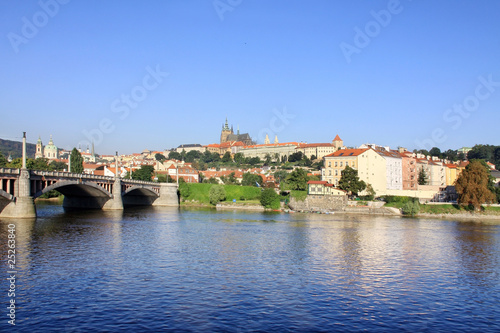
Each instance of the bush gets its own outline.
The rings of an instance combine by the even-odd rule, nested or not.
[[[413,216],[419,213],[420,209],[420,206],[418,201],[416,200],[411,200],[407,202],[406,202],[401,209],[404,215],[408,215]]]
[[[268,188],[264,190],[263,190],[261,194],[260,201],[261,205],[265,207],[265,208],[269,208],[278,209],[280,205],[280,202],[279,197],[274,190],[275,189]]]
[[[216,205],[219,202],[225,200],[226,196],[226,192],[223,186],[221,185],[215,185],[210,188],[209,195],[209,200],[212,205]]]
[[[184,182],[183,182],[179,184],[179,192],[181,196],[181,197],[185,199],[189,197],[191,192],[190,193],[190,188],[188,184]]]

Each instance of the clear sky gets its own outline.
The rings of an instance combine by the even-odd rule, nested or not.
[[[94,138],[97,153],[106,154],[139,152],[146,148],[160,150],[190,143],[218,143],[221,127],[225,120],[262,143],[265,133],[281,141],[330,142],[338,133],[348,147],[370,142],[393,147],[454,149],[479,143],[500,145],[500,1],[416,0],[389,1],[329,0],[208,0],[132,1],[60,0],[22,1],[0,0],[0,138],[19,140],[26,130],[29,142],[35,143],[40,135],[45,145],[52,134],[57,147],[69,149]]]

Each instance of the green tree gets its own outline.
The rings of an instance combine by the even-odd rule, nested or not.
[[[173,151],[170,151],[168,155],[168,159],[173,160],[181,160],[182,158],[181,154],[177,152],[172,150]]]
[[[207,180],[207,178],[203,179],[203,183],[215,184],[219,184],[218,180],[216,178],[212,177],[208,178]]]
[[[297,162],[302,160],[304,156],[302,152],[299,151],[292,154],[288,157],[288,161],[291,162]]]
[[[7,166],[8,162],[8,160],[4,157],[2,153],[0,151],[0,167],[4,167]]]
[[[445,158],[453,162],[457,161],[458,159],[458,154],[456,150],[449,149],[443,153],[444,157]]]
[[[473,206],[476,211],[480,210],[483,203],[491,203],[496,200],[496,196],[492,193],[488,187],[490,180],[490,174],[488,169],[481,161],[473,160],[467,166],[460,175],[457,180],[455,186],[458,196],[458,203],[463,206]]]
[[[280,183],[284,181],[288,175],[288,172],[284,170],[280,170],[273,173],[274,177],[277,182]]]
[[[266,208],[270,208],[277,209],[280,207],[280,203],[279,196],[275,191],[274,189],[270,188],[266,188],[261,192],[260,199],[260,204]]]
[[[234,156],[234,161],[239,165],[243,163],[244,163],[245,159],[243,153],[236,153]]]
[[[307,183],[309,179],[308,178],[307,173],[304,169],[300,168],[297,168],[291,172],[286,178],[285,182],[289,190],[299,190],[303,191],[307,189]]]
[[[247,172],[243,174],[242,179],[241,185],[246,186],[253,186],[257,187],[258,186],[262,186],[263,180],[261,176]]]
[[[360,192],[364,190],[367,186],[365,182],[359,179],[358,175],[358,171],[354,169],[347,165],[343,171],[342,169],[341,176],[339,183],[339,188],[351,194],[357,195]]]
[[[442,156],[441,150],[439,148],[435,147],[433,147],[429,152],[429,153],[431,156],[435,156],[439,158],[443,157]]]
[[[151,181],[152,179],[153,174],[154,170],[154,167],[149,165],[143,165],[137,170],[132,172],[132,179],[136,180]]]
[[[22,158],[16,158],[11,161],[11,162],[7,164],[7,167],[12,168],[22,168]],[[28,159],[27,161],[27,168],[28,166]]]
[[[157,153],[155,155],[155,160],[162,162],[165,160],[166,160],[166,158],[163,154]]]
[[[424,167],[422,167],[419,172],[418,179],[417,181],[419,185],[427,185],[428,183],[428,176],[426,172]]]
[[[264,162],[264,166],[265,164],[266,166],[270,164],[272,160],[271,154],[267,153],[265,156]]]
[[[214,185],[210,188],[209,193],[209,200],[212,205],[216,205],[217,203],[226,199],[226,193],[225,188],[221,185]]]
[[[201,158],[202,154],[202,153],[196,150],[192,150],[188,152],[187,153],[185,157],[185,162],[189,163],[193,163],[195,160],[199,160]]]
[[[487,161],[491,161],[493,159],[494,151],[496,147],[497,146],[486,145],[478,144],[480,145],[475,145],[467,154],[467,158],[468,160],[477,159],[483,159]]]
[[[211,155],[212,162],[220,162],[221,160],[220,155],[218,153],[214,152]]]
[[[48,170],[51,171],[62,171],[66,169],[67,169],[67,164],[63,162],[55,161],[51,161],[48,166]]]
[[[173,178],[170,175],[166,174],[168,175],[162,174],[160,174],[156,177],[158,177],[158,182],[163,183],[173,183],[175,182]],[[129,175],[127,171],[127,175],[124,177],[128,179],[129,177]]]
[[[180,182],[179,185],[179,193],[181,196],[181,197],[185,199],[189,197],[191,193],[189,185],[185,182]],[[183,179],[182,177],[181,179]]]
[[[373,200],[376,194],[376,193],[371,184],[367,184],[366,187],[366,192],[367,194],[364,199],[367,200]]]
[[[83,158],[79,151],[75,148],[72,149],[70,156],[70,162],[71,168],[70,172],[78,173],[82,174],[84,169],[83,166]]]
[[[247,157],[245,160],[246,163],[251,165],[254,166],[261,163],[262,162],[260,158],[258,157]]]
[[[49,170],[48,158],[38,158],[34,160],[31,168],[29,169],[36,170],[40,170],[44,171]],[[82,172],[79,173],[83,173],[83,169],[82,167]]]
[[[223,155],[222,159],[222,162],[225,163],[233,162],[232,161],[231,154],[228,152],[227,152]]]
[[[228,185],[239,185],[238,181],[235,176],[235,172],[231,172],[225,179],[224,183]]]

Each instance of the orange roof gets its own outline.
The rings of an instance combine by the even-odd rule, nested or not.
[[[369,150],[371,148],[365,148],[361,149],[343,149],[337,151],[337,152],[324,156],[327,157],[339,157],[354,156],[358,156],[365,152]]]
[[[267,147],[271,147],[288,146],[293,145],[297,146],[300,144],[296,142],[287,142],[285,143],[279,143],[267,144],[263,144],[255,145],[245,146],[245,148],[250,148]]]
[[[328,183],[327,181],[318,181],[310,180],[312,181],[308,181],[307,184],[322,184],[324,185]]]
[[[331,147],[334,145],[331,143],[309,143],[311,144],[300,143],[298,147],[300,148],[317,147]]]
[[[333,141],[342,141],[339,136],[338,134],[337,134]]]

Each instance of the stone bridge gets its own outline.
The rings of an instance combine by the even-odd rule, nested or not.
[[[147,205],[164,206],[179,206],[177,184],[171,183],[158,183],[102,176],[64,172],[38,171],[23,169],[0,168],[0,217],[6,217],[29,218],[36,217],[36,209],[34,199],[51,190],[56,190],[64,195],[63,207],[72,208],[82,208],[112,210],[122,209],[127,206]]]

